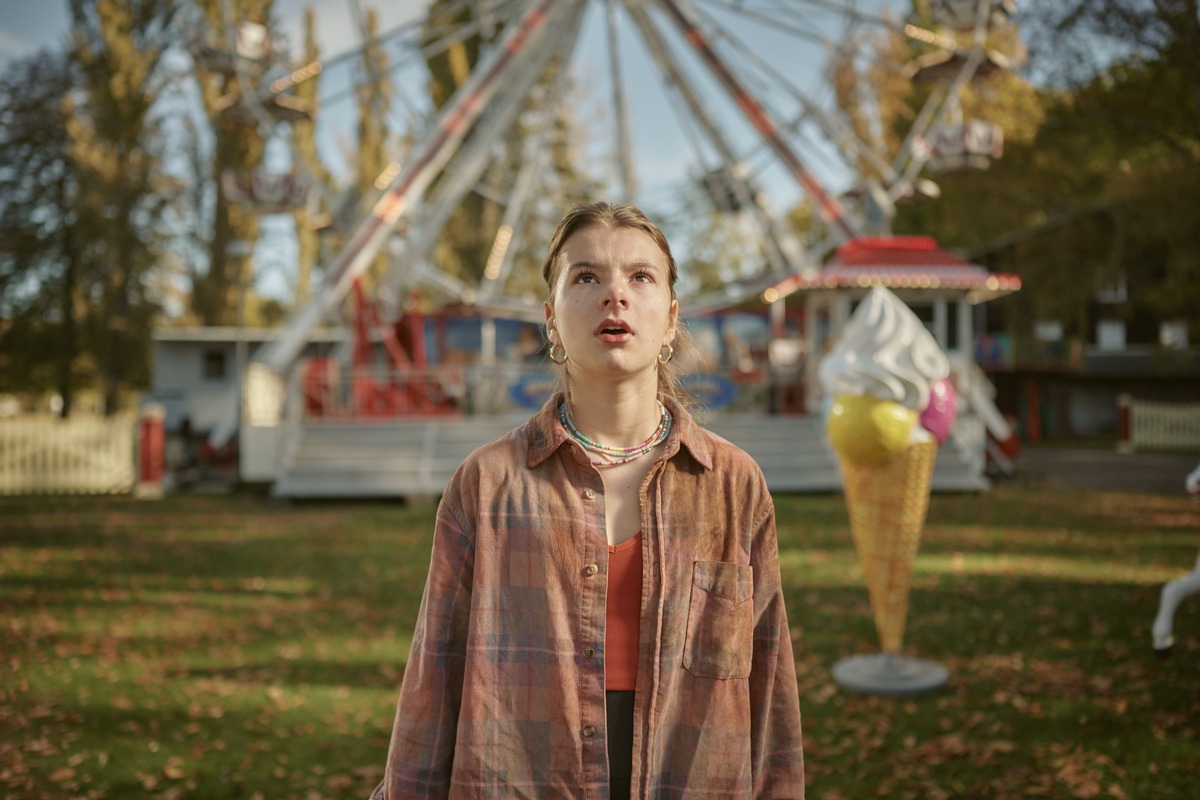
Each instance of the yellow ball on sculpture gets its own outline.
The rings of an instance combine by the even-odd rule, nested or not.
[[[827,428],[831,443],[836,451],[843,459],[864,464],[882,464],[899,455],[909,446],[911,433],[917,421],[917,413],[902,404],[869,396],[842,395],[836,398],[830,409],[827,421]]]

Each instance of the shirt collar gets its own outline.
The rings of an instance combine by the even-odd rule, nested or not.
[[[569,437],[559,421],[557,411],[563,396],[561,392],[553,395],[527,424],[529,433],[528,466],[534,468],[546,460],[561,446],[570,441]],[[663,403],[672,414],[674,421],[667,443],[667,458],[674,457],[683,446],[693,459],[705,469],[713,469],[710,445],[701,428],[681,405],[671,398],[664,398]]]

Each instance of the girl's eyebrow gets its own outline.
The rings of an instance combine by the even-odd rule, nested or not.
[[[624,267],[631,270],[642,271],[661,271],[659,266],[653,262],[640,260],[626,263]],[[584,269],[595,269],[604,266],[599,263],[584,259],[571,263],[567,268],[568,271],[574,271]]]

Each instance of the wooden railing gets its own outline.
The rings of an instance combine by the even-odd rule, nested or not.
[[[1123,394],[1118,397],[1118,450],[1122,452],[1153,451],[1200,452],[1200,403],[1176,403],[1136,400],[1129,395]]]
[[[50,415],[23,415],[0,420],[0,494],[118,494],[131,492],[135,486],[136,474],[135,460],[137,421],[133,416],[100,417],[84,416],[64,420]]]

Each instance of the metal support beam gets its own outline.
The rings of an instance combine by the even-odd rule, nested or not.
[[[632,143],[629,133],[628,115],[620,72],[620,60],[618,50],[617,11],[617,0],[606,0],[606,14],[609,62],[615,114],[614,124],[616,129],[616,154],[624,201],[633,202],[636,191],[636,180],[634,172]]]

